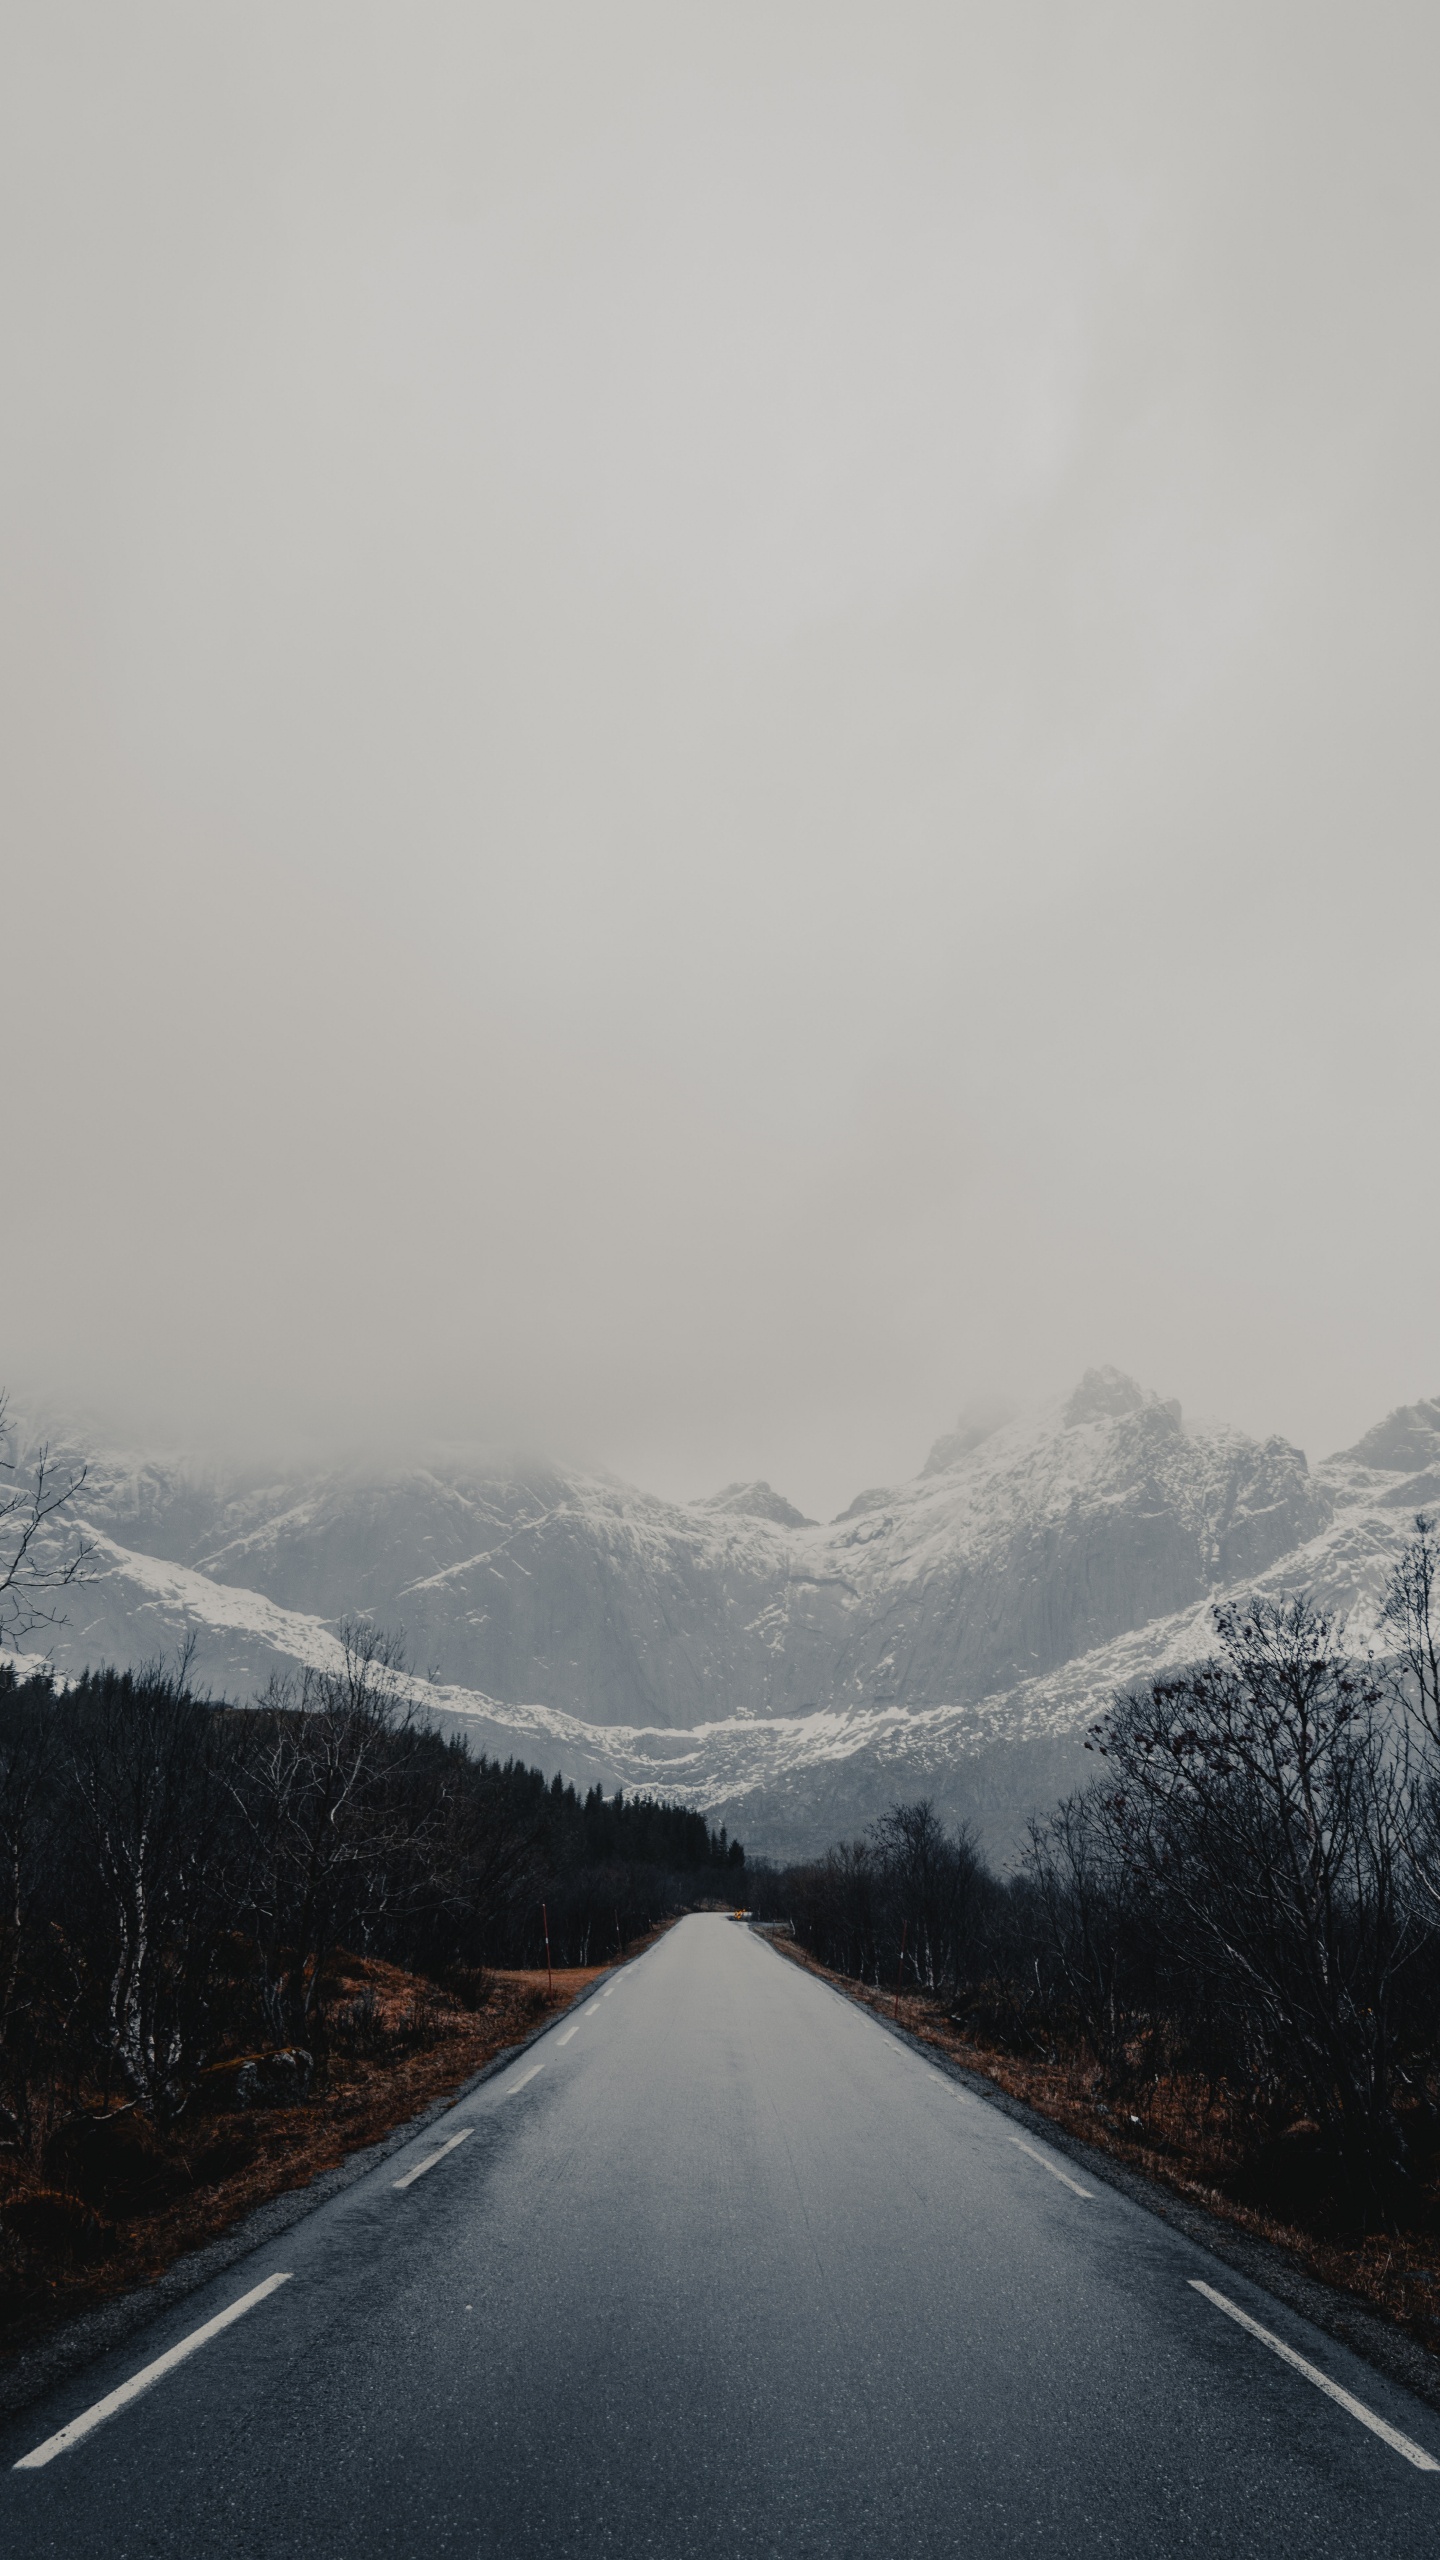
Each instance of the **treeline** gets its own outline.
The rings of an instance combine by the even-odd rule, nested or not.
[[[514,1761],[499,1764],[432,1730],[411,1713],[398,1648],[381,1634],[352,1627],[340,1669],[275,1684],[253,1708],[216,1705],[192,1693],[188,1662],[135,1674],[98,1671],[65,1688],[0,1667],[0,2145],[33,2156],[58,2120],[96,2102],[133,2105],[161,2129],[180,2118],[206,2071],[227,2055],[294,2049],[323,2069],[341,1955],[375,1956],[423,1975],[469,2005],[484,1997],[486,1968],[544,1964],[569,1965],[601,1962],[686,1902],[736,1896],[745,1853],[693,1812],[643,1798],[586,1794]]]
[[[927,1802],[896,1807],[867,1834],[813,1864],[753,1879],[756,1902],[794,1920],[798,1936],[828,1967],[880,1986],[927,1990],[980,2039],[1035,2056],[1083,2058],[1103,2112],[1138,2125],[1158,2089],[1181,2092],[1197,2120],[1222,2115],[1240,2152],[1311,2218],[1359,2228],[1422,2220],[1432,2207],[1440,2146],[1440,1555],[1432,1522],[1421,1516],[1388,1588],[1383,1657],[1351,1655],[1340,1624],[1302,1598],[1215,1611],[1216,1648],[1209,1660],[1123,1694],[1092,1732],[1096,1781],[1033,1826],[1017,1872],[997,1877],[966,1831],[947,1831]]]

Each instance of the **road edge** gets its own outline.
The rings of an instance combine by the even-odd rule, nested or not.
[[[601,1972],[564,2010],[493,2056],[454,2090],[435,2100],[373,2143],[355,2151],[305,2184],[286,2190],[254,2208],[227,2231],[173,2263],[156,2279],[74,2316],[0,2368],[0,2419],[20,2413],[49,2390],[126,2341],[156,2317],[288,2230],[359,2181],[586,2005],[626,1966],[618,1963]]]
[[[831,1975],[793,1957],[798,1969],[808,1973],[931,2066],[1168,2225],[1366,2361],[1380,2373],[1440,2414],[1440,2362],[1423,2345],[1346,2291],[1326,2283],[1283,2246],[1248,2233],[1062,2127],[979,2072],[963,2066],[923,2038],[882,2015]],[[764,1942],[787,1954],[789,1948],[767,1935]]]

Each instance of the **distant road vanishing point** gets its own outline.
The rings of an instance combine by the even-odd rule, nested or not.
[[[0,2544],[8,2560],[426,2560],[598,2560],[879,2560],[965,2554],[1400,2555],[1440,2546],[1440,2419],[1346,2350],[927,2062],[866,2014],[727,1918],[694,1915],[374,2172],[6,2427]]]

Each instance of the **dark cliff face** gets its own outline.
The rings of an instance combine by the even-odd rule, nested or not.
[[[285,1608],[329,1620],[360,1612],[404,1631],[415,1665],[508,1704],[544,1703],[594,1723],[675,1726],[836,1706],[961,1704],[1030,1678],[1262,1570],[1323,1527],[1330,1505],[1293,1448],[1224,1431],[1186,1432],[1179,1412],[1113,1371],[1091,1372],[1067,1404],[1043,1418],[961,1431],[949,1462],[817,1529],[766,1487],[741,1486],[700,1505],[663,1504],[611,1481],[536,1465],[484,1466],[447,1461],[402,1471],[346,1472],[229,1492],[200,1483],[167,1485],[163,1470],[129,1470],[96,1494],[111,1534],[151,1554],[171,1553],[222,1585],[257,1590]]]

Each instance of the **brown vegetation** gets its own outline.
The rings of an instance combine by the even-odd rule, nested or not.
[[[212,2066],[194,2103],[174,2124],[161,2128],[135,2105],[90,2106],[56,2129],[38,2162],[0,2155],[0,2348],[15,2348],[65,2314],[145,2283],[274,2196],[305,2184],[453,2093],[501,2051],[520,2042],[573,2001],[602,1968],[557,1970],[549,1992],[544,1971],[501,1970],[474,1975],[461,1998],[379,1959],[338,1956],[326,1987],[331,2040],[319,2079],[303,2096],[265,2090],[275,2057],[231,2055]],[[256,2061],[260,2102],[247,2104],[237,2083],[246,2060]]]
[[[1344,1626],[1299,1596],[1216,1608],[1214,1654],[1124,1691],[1092,1729],[1095,1782],[1031,1825],[1024,1855],[1007,1876],[992,1872],[968,1832],[949,1833],[929,1802],[895,1805],[868,1833],[807,1866],[752,1878],[756,1905],[791,1920],[806,1954],[871,2005],[899,2004],[907,2025],[1059,2124],[1255,2235],[1291,2249],[1316,2275],[1361,2295],[1428,2346],[1440,2347],[1440,1534],[1422,1513],[1392,1577],[1382,1618],[1385,1653],[1350,1651]]]
[[[259,2202],[308,2180],[456,2088],[674,1912],[743,1871],[743,1850],[686,1807],[574,1788],[514,1762],[498,1765],[433,1731],[414,1713],[397,1647],[382,1632],[350,1627],[336,1668],[273,1689],[251,1710],[214,1705],[190,1692],[187,1669],[88,1673],[69,1686],[0,1663],[0,2346],[75,2305],[142,2283]]]
[[[905,1990],[899,1998],[828,1969],[800,1943],[784,1941],[780,1950],[851,1997],[1063,2129],[1240,2229],[1288,2251],[1322,2282],[1352,2293],[1408,2331],[1431,2352],[1440,2352],[1440,2176],[1431,2181],[1408,2227],[1350,2236],[1303,2227],[1317,2127],[1300,2118],[1270,2146],[1256,2146],[1253,2105],[1246,2096],[1192,2074],[1170,2073],[1146,2081],[1135,2106],[1109,2103],[1104,2075],[1082,2042],[1041,2055],[1008,2050],[951,2017],[943,1997]]]

